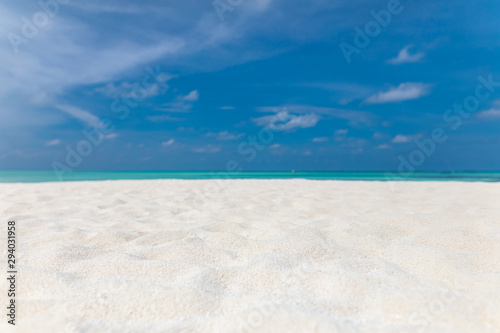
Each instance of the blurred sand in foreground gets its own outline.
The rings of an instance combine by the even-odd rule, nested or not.
[[[345,332],[500,332],[500,184],[447,182],[366,182],[287,180],[149,180],[139,181],[77,182],[34,184],[0,184],[2,275],[6,275],[7,221],[15,220],[17,224],[18,260],[18,315],[15,329],[6,324],[7,284],[5,277],[0,280],[1,332]]]

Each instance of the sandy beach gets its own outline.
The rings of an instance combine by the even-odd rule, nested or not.
[[[279,180],[148,180],[25,184],[0,184],[0,210],[3,221],[1,244],[3,273],[6,274],[7,221],[15,221],[17,233],[17,318],[15,329],[6,323],[7,281],[1,278],[2,332],[482,332],[500,332],[500,184],[453,182],[374,182]]]

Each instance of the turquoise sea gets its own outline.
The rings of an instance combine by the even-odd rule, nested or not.
[[[395,180],[406,181],[461,181],[500,182],[500,172],[418,172],[401,176],[396,173],[382,172],[354,172],[302,171],[285,171],[258,172],[250,171],[228,173],[224,171],[121,171],[75,171],[65,174],[60,180],[53,171],[0,171],[0,183],[8,183],[21,182],[25,183],[40,182],[79,181],[122,180],[153,179],[274,179],[303,179],[326,180],[344,180],[377,181]]]

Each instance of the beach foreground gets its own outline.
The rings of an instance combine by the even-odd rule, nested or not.
[[[15,329],[7,324],[7,280],[2,278],[0,284],[2,310],[0,332],[35,332],[359,332],[500,332],[500,184],[448,182],[374,182],[275,180],[152,180],[18,184],[0,184],[0,210],[4,226],[0,242],[3,255],[3,270],[6,275],[7,221],[16,220],[17,242],[17,316]]]

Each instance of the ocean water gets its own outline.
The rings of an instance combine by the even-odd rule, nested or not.
[[[60,178],[52,171],[0,171],[0,183],[9,183],[20,182],[24,183],[70,181],[91,181],[116,180],[161,179],[281,179],[302,179],[325,180],[348,180],[371,181],[385,181],[389,180],[404,181],[459,181],[500,182],[500,172],[417,172],[405,175],[399,175],[395,172],[350,172],[286,171],[259,172],[249,171],[229,173],[225,171],[121,171],[75,171],[65,174]]]

